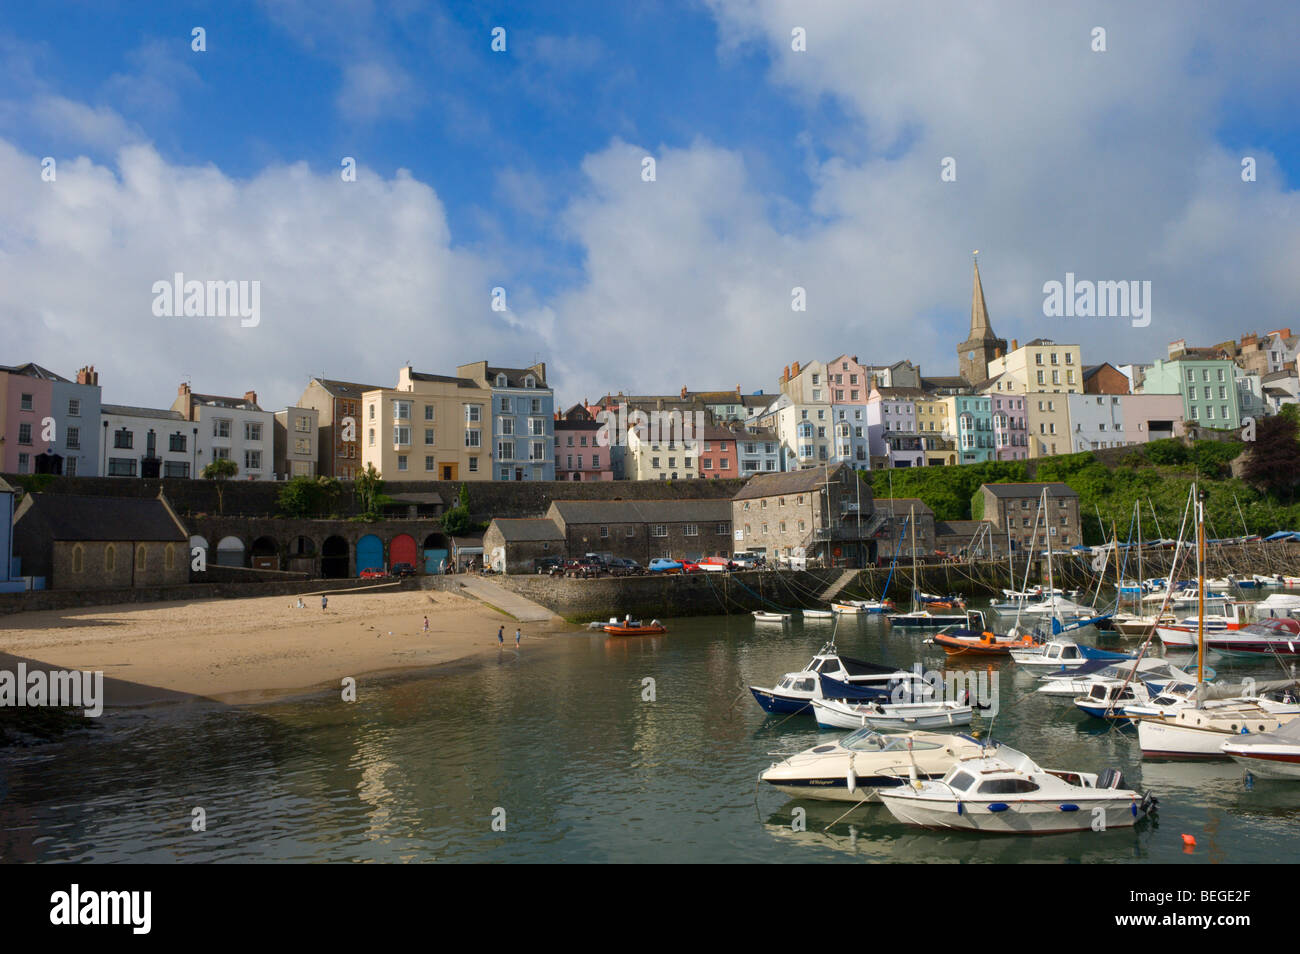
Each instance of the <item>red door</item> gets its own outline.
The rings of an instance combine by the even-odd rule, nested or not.
[[[400,563],[406,563],[413,566],[417,566],[417,548],[416,541],[410,535],[402,534],[392,540],[390,546],[390,566]]]

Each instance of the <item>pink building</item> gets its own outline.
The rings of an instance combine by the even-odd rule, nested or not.
[[[826,374],[829,391],[829,402],[833,405],[849,404],[865,406],[868,402],[872,383],[869,369],[860,363],[857,357],[844,354],[826,363]]]
[[[698,455],[698,473],[701,478],[735,478],[741,476],[738,462],[736,433],[723,427],[707,426],[703,431],[703,439]]]
[[[7,473],[27,474],[36,472],[36,457],[51,450],[49,440],[42,440],[42,421],[53,418],[52,385],[57,376],[36,365],[30,363],[18,366],[0,366],[0,423],[3,427],[0,437],[0,469]]]
[[[990,394],[996,460],[1022,460],[1027,458],[1028,446],[1027,413],[1025,396]]]
[[[1122,396],[1121,401],[1126,443],[1141,443],[1184,435],[1183,400],[1181,394],[1130,394]]]
[[[611,452],[613,448],[599,445],[598,434],[602,425],[596,421],[594,414],[581,405],[576,405],[563,414],[557,413],[554,428],[555,441],[554,454],[557,480],[585,482],[596,481],[612,481],[614,477]]]

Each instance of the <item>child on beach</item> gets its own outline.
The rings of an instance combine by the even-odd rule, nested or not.
[[[520,629],[518,628],[516,629],[515,638],[516,648],[518,649],[520,645],[521,633]]]
[[[429,620],[426,614],[423,621],[423,631],[426,635],[429,631]]]
[[[503,625],[499,627],[498,635],[498,639],[499,645],[504,645],[504,627]]]
[[[327,608],[327,597],[323,594],[321,598],[321,603],[322,611],[325,611]]]

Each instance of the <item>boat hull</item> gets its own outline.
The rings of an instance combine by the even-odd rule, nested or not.
[[[762,709],[771,714],[793,714],[811,710],[811,696],[796,696],[779,693],[774,690],[761,687],[749,686],[750,691]]]
[[[1016,802],[966,801],[940,802],[885,791],[880,797],[892,815],[902,823],[927,828],[1009,834],[1052,834],[1133,826],[1144,813],[1137,799],[1071,797],[1070,801]],[[1099,821],[1104,817],[1104,828]],[[1004,806],[1000,811],[993,807]]]
[[[1263,745],[1234,750],[1228,742],[1224,747],[1224,753],[1257,777],[1283,779],[1300,779],[1300,748],[1279,746],[1276,750],[1270,751]]]

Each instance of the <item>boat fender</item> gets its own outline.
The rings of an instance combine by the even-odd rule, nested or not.
[[[1138,809],[1135,802],[1130,804],[1131,814],[1135,819],[1138,815]]]
[[[996,802],[989,805],[989,812],[999,813],[1008,810],[1009,807],[1006,803]]]
[[[849,793],[851,794],[857,787],[857,778],[854,763],[857,754],[851,755],[851,757],[846,779]]]
[[[1074,804],[1065,803],[1067,804],[1061,804],[1058,808],[1063,812],[1075,812],[1079,810],[1078,806]]]
[[[957,802],[957,813],[959,816],[963,815],[964,811],[963,803],[959,799]]]

